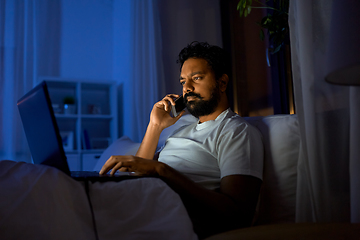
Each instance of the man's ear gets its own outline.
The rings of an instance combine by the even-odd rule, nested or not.
[[[220,77],[219,82],[219,87],[221,92],[225,92],[226,91],[229,80],[229,78],[227,74],[224,74]]]

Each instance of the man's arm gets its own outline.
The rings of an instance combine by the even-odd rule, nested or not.
[[[203,236],[241,227],[246,227],[251,225],[257,202],[262,182],[261,180],[255,177],[243,175],[232,175],[222,178],[220,188],[218,191],[209,190],[191,181],[175,170],[167,166],[163,166],[161,169],[160,177],[175,191],[180,195],[187,210],[194,223],[194,226],[197,233]]]
[[[178,116],[174,118],[170,116],[171,106],[168,104],[175,105],[173,97],[177,97],[180,95],[173,94],[169,94],[162,100],[156,103],[154,106],[150,116],[150,120],[144,137],[140,146],[136,154],[136,156],[148,159],[153,159],[154,157],[160,135],[163,130],[164,129],[172,125],[180,119],[184,112],[185,111],[181,112]]]

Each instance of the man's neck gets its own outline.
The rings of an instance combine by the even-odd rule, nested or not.
[[[202,116],[199,117],[199,123],[202,123],[207,121],[214,120],[224,111],[228,109],[229,107],[228,99],[227,98],[226,93],[222,93],[220,100],[217,107],[216,108],[214,112],[208,115]]]

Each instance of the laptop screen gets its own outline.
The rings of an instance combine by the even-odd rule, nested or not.
[[[49,95],[46,82],[44,81],[38,85],[21,98],[17,103],[27,140],[33,160],[35,164],[42,164],[54,167],[70,175],[70,172],[63,147],[61,138]]]

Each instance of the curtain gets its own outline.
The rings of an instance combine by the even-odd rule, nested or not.
[[[17,1],[1,1],[0,12],[0,37],[1,50],[0,75],[0,129],[0,159],[5,159],[29,161],[30,155],[20,119],[16,105],[17,100],[24,94],[33,87],[34,76],[36,75],[35,47],[34,45],[35,35],[34,12],[35,8],[33,2]]]
[[[134,105],[133,110],[133,119],[136,124],[133,130],[134,141],[141,141],[148,125],[150,114],[154,103],[162,99],[165,94],[165,88],[163,72],[163,67],[161,55],[161,37],[159,17],[157,10],[157,0],[147,0],[145,1],[132,1],[131,12],[133,26],[132,33],[133,40],[132,51],[132,72],[130,80],[133,84],[132,88],[133,94],[132,93]]]
[[[114,77],[122,86],[120,94],[122,98],[120,105],[124,107],[119,115],[120,123],[122,123],[123,134],[129,137],[134,141],[141,142],[147,127],[149,121],[150,113],[154,104],[163,98],[165,94],[164,72],[162,60],[162,48],[160,22],[159,17],[157,0],[141,0],[132,1],[128,0],[122,2],[119,6],[115,2],[114,11],[115,20],[114,27],[115,41],[114,45],[115,53],[114,60],[115,64],[114,68]],[[128,59],[123,57],[128,55]]]
[[[30,162],[31,160],[30,154],[20,118],[16,104],[17,100],[21,97],[34,86],[39,75],[49,75],[58,73],[58,53],[59,33],[58,24],[53,24],[59,21],[59,1],[51,1],[41,0],[35,1],[27,0],[23,1],[3,0],[0,3],[0,159],[8,159],[12,160]],[[45,25],[49,26],[46,28],[42,27]]]
[[[360,87],[334,85],[326,82],[325,78],[327,71],[329,35],[332,30],[331,21],[337,21],[331,18],[332,12],[339,10],[328,0],[303,0],[299,1],[290,1],[289,18],[295,102],[299,121],[301,137],[301,151],[298,164],[298,175],[296,213],[296,222],[360,222],[360,144]],[[360,48],[353,50],[360,54]]]

